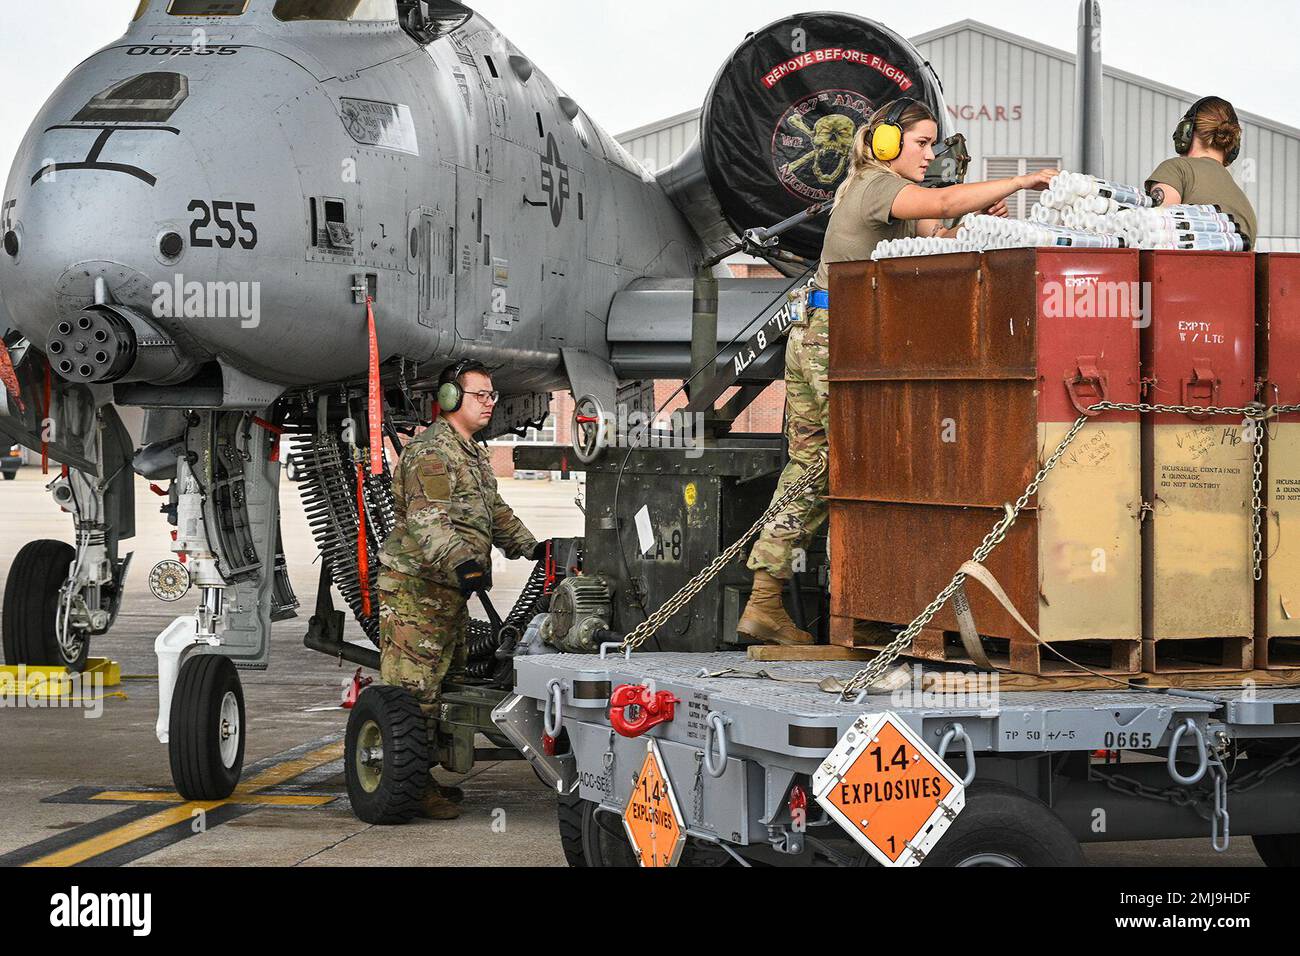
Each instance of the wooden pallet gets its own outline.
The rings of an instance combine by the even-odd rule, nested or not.
[[[1254,638],[1237,636],[1213,638],[1168,638],[1157,640],[1143,640],[1142,669],[1150,674],[1168,674],[1216,671],[1221,672],[1253,671],[1255,665]]]
[[[826,661],[843,660],[866,661],[874,657],[879,652],[870,648],[851,648],[834,645],[750,645],[747,649],[748,659],[758,661]]]
[[[1011,641],[1005,638],[985,637],[983,641],[986,655],[997,670],[1037,675],[1076,675],[1094,672],[1119,675],[1139,674],[1142,670],[1142,645],[1137,639],[1089,640],[1053,642],[1063,655],[1081,666],[1070,663],[1035,641]],[[974,666],[957,633],[927,628],[920,630],[906,654],[910,657],[937,662]],[[836,645],[857,648],[881,649],[893,639],[897,629],[875,622],[862,622],[847,618],[832,618],[830,638]]]
[[[1300,667],[1300,638],[1296,637],[1276,636],[1272,637],[1256,638],[1256,665],[1265,669],[1287,669]]]

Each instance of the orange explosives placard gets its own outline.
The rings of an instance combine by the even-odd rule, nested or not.
[[[649,739],[647,753],[623,816],[626,831],[642,867],[661,867],[676,866],[686,839],[681,814],[670,782],[654,739]]]
[[[813,777],[813,789],[819,804],[878,861],[887,866],[918,865],[965,804],[962,781],[914,731],[892,713],[861,716],[849,729]]]

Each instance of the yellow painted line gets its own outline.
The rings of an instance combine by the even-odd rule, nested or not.
[[[238,796],[280,784],[301,774],[343,757],[344,743],[340,740],[297,758],[270,767],[239,786],[228,802],[239,802]]]
[[[203,802],[189,802],[163,810],[151,816],[128,824],[28,863],[27,867],[62,867],[76,865],[94,857],[153,834],[173,825],[190,820],[196,810],[211,811],[227,801],[207,801]]]
[[[319,806],[335,801],[335,797],[323,795],[279,794],[249,794],[239,799],[230,799],[222,802],[246,805],[299,807],[300,806]],[[164,792],[104,791],[95,795],[90,799],[106,801],[120,801],[136,803],[183,803],[183,799],[176,793]]]
[[[209,811],[227,804],[256,803],[273,800],[278,795],[255,795],[256,791],[270,787],[340,758],[343,752],[343,741],[338,741],[299,757],[276,765],[261,772],[239,787],[230,798],[218,801],[189,801],[162,810],[148,817],[124,825],[25,864],[30,867],[58,867],[75,865],[190,819],[197,810]],[[156,793],[148,795],[151,800],[167,797],[171,794]],[[321,798],[297,797],[308,800]]]

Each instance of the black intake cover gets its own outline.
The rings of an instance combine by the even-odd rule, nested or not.
[[[706,98],[701,123],[701,144],[706,174],[727,221],[739,236],[748,228],[771,225],[831,196],[848,171],[854,134],[876,107],[902,95],[926,102],[939,120],[941,141],[947,134],[946,112],[938,77],[909,41],[874,21],[839,13],[799,14],[776,22],[747,37],[720,70]],[[826,216],[785,235],[783,247],[813,260],[820,256]]]

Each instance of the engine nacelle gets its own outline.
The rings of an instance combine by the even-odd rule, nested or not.
[[[939,119],[941,140],[947,133],[942,87],[932,68],[909,41],[876,22],[844,14],[820,13],[799,15],[780,20],[748,36],[723,65],[706,96],[697,142],[658,178],[712,255],[727,249],[746,229],[772,225],[832,196],[849,171],[854,134],[878,106],[903,95],[925,102]],[[784,236],[783,247],[813,260],[820,255],[826,217],[801,225]],[[931,171],[939,178],[943,164],[935,163]]]

